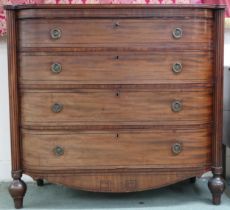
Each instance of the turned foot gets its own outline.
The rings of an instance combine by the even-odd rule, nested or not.
[[[192,183],[195,183],[196,181],[196,177],[193,177],[188,180]]]
[[[44,186],[44,180],[42,179],[37,179],[36,182],[37,182],[37,186]]]
[[[217,173],[213,172],[213,177],[209,180],[208,185],[209,188],[212,194],[212,200],[213,204],[218,205],[221,203],[221,196],[225,189],[225,185],[224,181],[221,176],[221,173]]]
[[[15,207],[17,209],[22,208],[23,206],[23,199],[26,192],[27,188],[26,184],[21,180],[21,175],[18,175],[14,173],[13,175],[13,179],[14,179],[10,185],[9,188],[9,192],[11,195],[14,201]]]

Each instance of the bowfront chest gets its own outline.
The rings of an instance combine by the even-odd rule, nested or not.
[[[224,7],[204,5],[159,6],[129,5],[71,5],[53,6],[49,5],[19,6],[6,6],[8,26],[9,79],[11,124],[12,162],[12,173],[13,181],[9,189],[17,208],[21,208],[27,185],[20,179],[23,173],[31,176],[42,186],[43,179],[78,189],[101,192],[130,192],[156,188],[199,176],[212,169],[213,177],[209,182],[214,204],[219,204],[221,195],[224,190],[224,183],[221,177],[222,102],[223,51]]]

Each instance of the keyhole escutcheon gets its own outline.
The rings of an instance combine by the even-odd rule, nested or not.
[[[120,23],[117,21],[113,24],[114,28],[116,28],[120,27]]]
[[[120,90],[117,90],[115,95],[118,97],[120,96]]]

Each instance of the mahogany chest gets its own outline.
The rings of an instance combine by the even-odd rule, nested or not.
[[[212,169],[213,177],[209,182],[214,204],[219,204],[221,195],[224,190],[224,183],[221,177],[222,172],[221,157],[222,123],[222,98],[224,7],[212,5],[182,5],[178,6],[134,5],[64,5],[60,6],[42,5],[19,5],[5,7],[7,11],[10,105],[11,121],[12,171],[13,183],[8,187],[17,208],[21,208],[27,185],[20,179],[23,173],[30,175],[41,184],[43,179],[78,189],[101,192],[131,192],[157,188],[201,175]]]

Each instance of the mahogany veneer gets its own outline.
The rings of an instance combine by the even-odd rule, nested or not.
[[[187,179],[202,175],[206,171],[212,170],[214,176],[209,182],[214,204],[219,204],[224,188],[224,183],[221,177],[222,171],[221,149],[222,131],[222,103],[224,6],[206,5],[168,5],[164,6],[154,5],[19,5],[15,6],[7,6],[9,77],[11,124],[12,166],[13,181],[9,188],[17,209],[21,208],[27,185],[20,179],[23,173],[30,175],[42,186],[44,179],[79,189],[101,192],[131,192],[161,187]]]
[[[158,52],[151,51],[147,53],[145,52],[123,52],[82,52],[78,53],[68,52],[60,52],[20,53],[20,69],[21,69],[19,77],[21,84],[69,84],[71,80],[71,84],[125,84],[168,84],[177,83],[181,84],[202,82],[201,83],[212,83],[212,67],[213,53],[210,51],[200,51],[194,52],[178,51],[177,53],[168,51]],[[49,70],[52,63],[60,62],[62,66],[61,79],[59,74],[54,74]],[[175,75],[172,71],[172,65],[178,61],[183,62],[183,74],[179,74]]]

